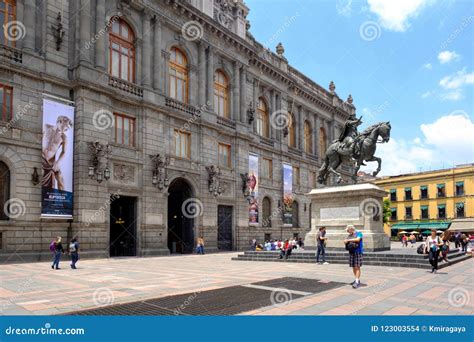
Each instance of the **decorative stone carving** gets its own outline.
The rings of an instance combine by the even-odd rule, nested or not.
[[[59,11],[56,20],[56,25],[52,25],[52,32],[56,42],[56,50],[59,51],[65,32],[63,28],[61,14]]]
[[[345,101],[351,105],[353,104],[353,98],[351,94],[349,94],[347,100]]]
[[[276,52],[279,57],[281,58],[285,57],[283,55],[285,51],[285,50],[281,42],[280,41],[276,47]]]
[[[250,123],[251,125],[254,120],[255,116],[255,109],[253,103],[253,101],[251,101],[247,109],[247,115],[249,125]]]
[[[242,181],[242,192],[245,198],[249,201],[250,197],[250,191],[249,178],[249,174],[247,173],[242,173],[240,174]]]
[[[117,3],[117,8],[120,12],[122,14],[126,15],[130,15],[131,13],[131,7],[130,9],[131,4],[131,0],[119,0]]]
[[[332,80],[329,85],[329,89],[332,95],[333,93],[333,95],[336,94],[335,91],[336,87],[334,82]]]
[[[232,6],[229,4],[227,0],[215,0],[214,5],[214,19],[220,23],[218,24],[220,24],[229,29],[231,29],[233,24]]]
[[[152,184],[160,189],[167,188],[169,184],[169,180],[167,176],[166,168],[170,162],[169,157],[164,157],[159,154],[154,155],[149,155],[152,161],[153,167],[153,173]]]
[[[90,162],[88,175],[91,179],[96,178],[97,182],[101,183],[103,179],[108,180],[110,177],[109,161],[112,150],[111,146],[107,144],[103,145],[97,141],[93,142],[89,142],[88,147],[90,154],[91,158]]]
[[[120,181],[122,183],[127,184],[131,184],[135,182],[135,166],[123,164],[115,163],[114,164],[113,170],[114,170],[113,174],[114,180]]]
[[[219,168],[213,165],[209,166],[205,166],[208,173],[208,180],[209,192],[215,197],[219,196],[220,195],[224,192],[224,189],[222,185],[221,187],[220,180],[221,172]]]

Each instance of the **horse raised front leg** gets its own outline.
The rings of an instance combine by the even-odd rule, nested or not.
[[[380,172],[381,168],[381,158],[374,156],[372,158],[367,160],[368,161],[377,161],[378,165],[377,169],[371,174],[375,177]]]

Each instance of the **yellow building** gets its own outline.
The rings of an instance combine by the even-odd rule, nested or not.
[[[394,176],[382,177],[372,182],[386,190],[388,193],[387,197],[390,201],[391,215],[389,223],[384,226],[385,232],[393,237],[402,230],[409,231],[415,230],[422,232],[431,229],[445,230],[449,227],[451,220],[461,218],[474,218],[474,164],[464,164],[453,168]]]

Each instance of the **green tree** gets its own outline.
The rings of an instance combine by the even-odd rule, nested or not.
[[[387,223],[391,215],[391,203],[389,199],[387,198],[383,200],[383,223]]]

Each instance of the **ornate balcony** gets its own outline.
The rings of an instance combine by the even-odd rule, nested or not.
[[[234,129],[236,128],[236,124],[235,121],[231,120],[221,116],[217,116],[217,123],[220,125]]]
[[[136,96],[141,97],[143,97],[143,89],[135,84],[129,82],[109,75],[109,83],[108,81],[109,86],[116,88],[129,93]]]
[[[176,109],[190,114],[194,116],[201,116],[201,110],[193,106],[179,101],[168,97],[166,97],[165,101],[165,105],[168,107]]]
[[[0,45],[0,56],[8,59],[18,63],[22,63],[22,53],[20,50],[4,45]]]

